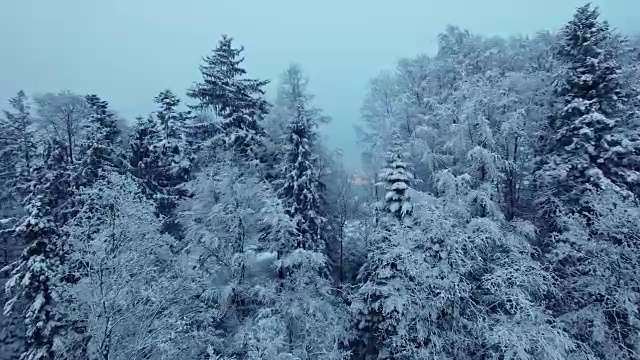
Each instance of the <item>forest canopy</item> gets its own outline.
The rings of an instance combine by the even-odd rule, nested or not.
[[[362,125],[358,129],[364,174],[355,174],[323,140],[318,129],[332,119],[317,106],[303,68],[294,64],[281,72],[274,101],[267,100],[264,88],[271,81],[252,77],[244,68],[244,48],[225,34],[201,61],[200,76],[183,96],[162,88],[152,100],[157,110],[135,119],[122,119],[99,94],[78,94],[67,90],[30,96],[20,90],[0,116],[0,254],[3,314],[0,318],[0,359],[40,360],[71,359],[347,360],[640,359],[640,38],[619,34],[601,17],[596,6],[581,6],[558,32],[539,32],[533,36],[487,37],[450,25],[439,35],[437,52],[402,59],[371,80],[361,109]]]

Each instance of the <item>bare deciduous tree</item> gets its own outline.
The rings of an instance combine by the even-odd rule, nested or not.
[[[53,137],[61,141],[65,144],[69,164],[73,163],[78,140],[83,129],[82,124],[90,116],[90,110],[83,96],[81,96],[68,91],[63,91],[58,93],[48,93],[34,97],[42,127]]]

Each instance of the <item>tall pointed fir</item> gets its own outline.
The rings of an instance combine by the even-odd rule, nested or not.
[[[24,213],[23,201],[28,192],[33,168],[36,158],[36,148],[35,137],[28,99],[24,91],[19,91],[17,95],[9,100],[12,110],[4,112],[4,116],[0,118],[0,177],[0,268],[7,266],[18,258],[23,247],[22,241],[14,236],[12,228]],[[18,354],[23,345],[24,332],[19,314],[14,312],[11,316],[0,316],[0,349],[0,358],[10,358],[11,354]],[[5,273],[0,273],[0,285],[3,289],[7,278]],[[7,300],[4,291],[0,290],[0,303],[4,304]]]
[[[323,120],[320,110],[311,106],[312,96],[306,91],[307,80],[298,66],[292,65],[283,74],[280,89],[280,95],[284,109],[283,113],[287,119],[285,137],[285,157],[282,172],[282,183],[280,189],[281,196],[285,205],[285,211],[293,220],[296,233],[296,243],[291,247],[309,250],[324,251],[323,236],[323,229],[326,220],[322,213],[322,197],[323,185],[320,180],[320,171],[318,167],[317,142],[317,129],[319,122]]]
[[[152,155],[147,164],[149,169],[154,169],[150,179],[149,185],[155,193],[155,199],[158,206],[158,212],[165,217],[165,222],[162,227],[163,231],[168,233],[177,238],[182,238],[182,229],[176,218],[176,210],[178,202],[186,196],[187,192],[184,186],[191,176],[192,160],[185,138],[185,127],[190,118],[190,112],[177,110],[180,100],[169,90],[165,90],[155,97],[154,101],[160,108],[156,114],[157,122],[159,129],[160,141],[152,146]]]
[[[356,329],[351,345],[354,359],[398,359],[403,354],[410,356],[413,350],[419,348],[419,343],[413,344],[412,332],[410,323],[413,315],[410,310],[415,304],[413,299],[417,298],[414,293],[416,289],[420,289],[419,282],[415,275],[422,261],[416,256],[417,250],[406,233],[413,209],[408,192],[413,178],[407,163],[403,161],[403,154],[396,138],[395,145],[387,154],[387,164],[380,172],[378,185],[387,191],[379,208],[381,212],[378,227],[378,232],[368,250],[367,258],[359,276],[360,286],[352,297],[351,310]]]
[[[145,118],[143,117],[137,117],[131,136],[130,143],[130,153],[129,164],[134,175],[139,178],[143,179],[145,168],[144,163],[150,158],[152,145],[158,140],[159,134],[159,130],[155,123],[155,119],[151,115]]]
[[[19,91],[16,96],[8,100],[15,112],[4,111],[4,117],[0,123],[0,130],[2,134],[1,140],[3,144],[0,154],[0,158],[11,163],[3,168],[8,172],[3,172],[3,176],[23,177],[28,176],[34,161],[36,150],[33,122],[30,112],[30,108],[27,95],[23,91]]]
[[[190,152],[194,155],[197,167],[203,167],[207,165],[207,156],[210,155],[208,147],[209,147],[211,139],[214,139],[221,130],[216,122],[213,114],[205,111],[196,111],[189,117],[189,121],[186,125],[187,142],[189,146]]]
[[[185,128],[192,116],[190,111],[180,111],[177,109],[181,101],[171,90],[164,90],[155,97],[154,102],[161,108],[156,112],[162,137],[166,140],[172,139],[175,140],[184,140],[185,132]]]
[[[35,171],[36,175],[31,193],[25,201],[27,214],[14,229],[14,235],[23,240],[26,245],[21,257],[5,269],[11,271],[11,277],[5,287],[14,295],[7,303],[4,310],[5,314],[11,313],[17,301],[25,301],[27,305],[22,314],[26,328],[26,345],[20,359],[25,360],[41,360],[54,359],[56,352],[55,346],[63,326],[57,302],[56,286],[61,280],[61,274],[57,272],[64,257],[63,244],[58,241],[59,229],[69,219],[69,200],[71,196],[71,179],[69,166],[66,162],[67,149],[63,144],[54,140],[49,144],[44,165]]]
[[[27,96],[23,91],[19,91],[17,95],[8,101],[15,112],[4,110],[4,117],[0,118],[0,165],[2,169],[0,173],[0,216],[3,220],[19,216],[21,209],[20,204],[28,192],[27,184],[29,184],[36,159],[36,153],[37,149],[34,128]]]
[[[412,206],[408,192],[413,175],[409,167],[408,163],[404,161],[404,157],[396,135],[394,148],[389,151],[387,155],[387,163],[386,167],[382,169],[379,175],[379,185],[383,187],[386,191],[383,203],[383,211],[390,214],[399,221],[403,222],[411,216]]]
[[[228,148],[235,150],[241,156],[249,160],[255,160],[261,153],[259,148],[264,131],[259,123],[268,111],[268,103],[263,99],[264,92],[263,88],[269,81],[247,78],[246,71],[241,65],[244,60],[242,54],[244,47],[234,48],[231,37],[223,35],[212,54],[204,58],[204,64],[200,66],[202,81],[196,84],[187,92],[188,96],[200,102],[191,108],[198,110],[209,110],[214,112],[220,120],[221,133],[217,139]]]
[[[14,111],[4,111],[4,117],[0,118],[0,163],[2,167],[0,174],[0,209],[2,218],[14,216],[20,207],[20,203],[27,194],[28,190],[25,185],[29,183],[32,170],[36,161],[36,153],[37,149],[34,128],[27,96],[23,91],[19,91],[17,95],[9,100],[10,104]]]
[[[637,145],[629,141],[620,126],[628,102],[627,95],[620,78],[621,70],[611,46],[612,33],[607,22],[600,22],[598,9],[588,4],[577,9],[572,20],[561,30],[556,57],[563,67],[562,76],[555,90],[558,110],[552,115],[548,126],[542,165],[536,174],[539,185],[538,203],[544,222],[550,222],[558,202],[572,211],[585,212],[589,209],[580,209],[579,201],[588,188],[602,189],[609,181],[622,189],[637,191],[640,181],[640,169],[630,161],[638,156]]]
[[[300,67],[292,65],[283,73],[280,84],[278,105],[285,127],[282,142],[284,149],[280,176],[277,182],[280,199],[267,201],[262,215],[269,229],[260,233],[261,242],[276,252],[277,279],[271,301],[266,301],[247,335],[250,358],[265,357],[269,358],[344,359],[344,352],[339,346],[346,336],[344,321],[347,317],[344,304],[334,296],[327,270],[327,257],[325,253],[325,218],[323,214],[322,199],[323,186],[320,180],[317,127],[320,122],[325,120],[320,111],[311,105],[312,97],[307,91],[307,80]]]
[[[85,137],[81,142],[80,148],[83,154],[77,181],[81,186],[91,186],[97,179],[105,177],[108,173],[117,172],[122,172],[125,168],[125,162],[124,155],[121,150],[121,131],[117,124],[116,116],[109,108],[109,104],[94,94],[89,94],[85,98],[90,110],[90,115],[88,120],[85,125]]]
[[[538,197],[540,224],[550,223],[547,258],[562,288],[562,295],[552,298],[549,305],[554,315],[574,339],[585,345],[592,356],[598,358],[632,359],[638,357],[638,329],[637,306],[629,306],[630,302],[638,302],[638,285],[628,280],[637,276],[632,269],[638,265],[632,253],[636,253],[637,239],[628,222],[627,216],[637,211],[637,201],[631,193],[638,193],[640,178],[638,163],[638,143],[629,137],[635,134],[626,127],[630,93],[621,78],[621,69],[612,46],[614,36],[607,23],[599,21],[599,11],[588,4],[577,9],[573,18],[561,31],[557,56],[564,68],[562,81],[555,92],[560,102],[559,109],[552,117],[548,127],[548,139],[541,169],[536,174],[541,188]]]
[[[160,108],[156,113],[145,120],[139,119],[133,134],[131,144],[132,151],[130,161],[134,174],[143,181],[148,196],[154,199],[157,205],[157,212],[166,219],[162,230],[178,239],[183,236],[181,227],[176,218],[176,209],[178,202],[188,194],[184,186],[190,178],[192,169],[192,158],[186,140],[186,133],[185,126],[191,117],[190,112],[177,110],[180,100],[169,90],[165,90],[155,97],[154,101]]]

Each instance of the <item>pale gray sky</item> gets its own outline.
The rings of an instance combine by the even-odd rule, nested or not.
[[[398,58],[433,51],[438,33],[449,23],[486,35],[530,34],[540,29],[556,29],[570,19],[575,7],[583,5],[583,0],[271,0],[0,0],[0,108],[20,89],[33,93],[67,89],[80,93],[95,93],[111,103],[120,114],[130,119],[137,115],[144,115],[153,110],[152,98],[161,90],[170,88],[184,99],[184,91],[199,78],[198,67],[201,57],[213,49],[222,32],[229,34],[246,47],[246,66],[250,75],[275,81],[284,68],[291,62],[299,63],[310,77],[310,88],[316,95],[317,103],[334,120],[326,129],[331,145],[342,147],[350,164],[356,164],[359,156],[352,127],[359,121],[359,110],[369,80],[381,70],[391,68]],[[603,0],[591,2],[600,6],[604,19],[623,32],[640,31],[640,0]]]

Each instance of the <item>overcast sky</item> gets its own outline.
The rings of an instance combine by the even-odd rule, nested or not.
[[[540,29],[556,29],[570,19],[575,7],[585,4],[582,0],[243,0],[0,0],[0,107],[5,107],[6,100],[22,88],[30,94],[68,89],[78,93],[96,93],[111,104],[125,118],[145,115],[154,109],[151,99],[160,91],[168,87],[184,98],[185,89],[199,79],[198,67],[201,57],[214,48],[222,32],[233,36],[237,43],[245,46],[246,66],[251,76],[275,80],[290,62],[298,62],[310,77],[310,88],[316,95],[317,104],[334,120],[325,130],[331,145],[342,147],[350,164],[356,164],[359,157],[353,127],[359,120],[359,110],[369,80],[381,70],[391,68],[398,58],[434,51],[438,34],[448,23],[488,35],[531,34]],[[619,30],[628,33],[640,31],[640,0],[602,0],[591,2],[600,6],[603,17]]]

